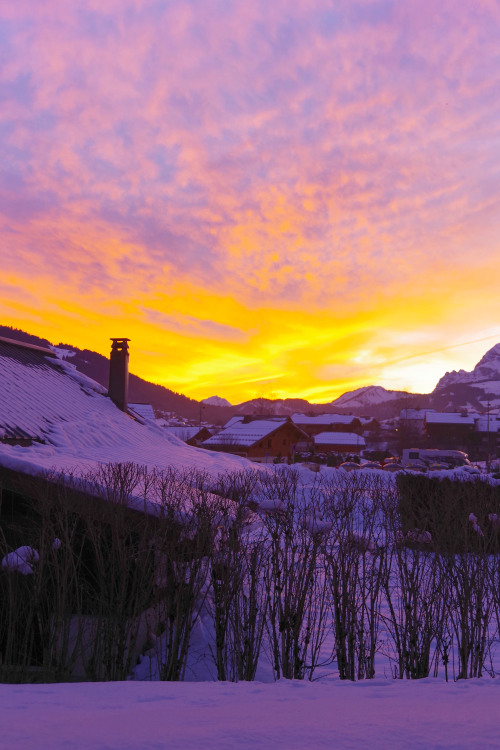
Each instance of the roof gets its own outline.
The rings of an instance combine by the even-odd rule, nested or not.
[[[324,432],[316,435],[314,439],[315,444],[332,445],[344,445],[365,446],[365,438],[354,433],[334,432]]]
[[[29,474],[47,470],[78,474],[89,470],[102,463],[117,462],[132,462],[153,468],[165,469],[173,465],[180,468],[197,468],[215,474],[225,471],[240,470],[248,465],[246,460],[226,454],[216,454],[189,446],[152,422],[142,424],[117,408],[106,395],[106,390],[99,384],[77,371],[74,365],[35,348],[0,340],[0,465]],[[28,437],[40,442],[24,447],[1,442],[10,436]]]
[[[294,414],[291,418],[294,423],[298,425],[318,425],[343,424],[351,424],[354,420],[363,421],[359,417],[352,415],[330,414],[321,414],[313,416],[309,416],[302,414]]]
[[[425,419],[427,424],[443,424],[468,425],[473,426],[475,421],[474,416],[460,413],[427,412]]]
[[[274,432],[285,424],[292,424],[285,419],[281,420],[254,420],[246,423],[238,421],[222,431],[203,442],[203,447],[220,446],[236,446],[249,447]],[[294,429],[299,430],[296,425],[292,425]]]
[[[185,442],[192,438],[205,428],[204,427],[185,425],[187,426],[167,426],[163,428],[168,433],[175,436],[181,440]]]
[[[245,417],[244,415],[235,415],[228,420],[223,427],[223,429],[225,429],[231,426],[236,423],[243,421]]]
[[[137,414],[144,419],[155,421],[156,417],[152,405],[147,403],[129,403],[128,406]]]
[[[34,351],[41,352],[48,356],[55,357],[57,356],[54,350],[36,345],[14,339],[4,337],[0,337],[0,342],[7,345],[26,350],[30,350]]]
[[[488,418],[483,416],[483,417],[475,420],[476,429],[480,432],[492,433],[496,433],[500,431],[500,421],[493,417]]]
[[[400,420],[423,420],[428,413],[435,413],[435,410],[429,409],[421,409],[405,408],[400,411]]]

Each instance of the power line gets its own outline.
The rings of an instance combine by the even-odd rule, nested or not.
[[[478,343],[496,338],[496,339],[500,339],[500,333],[462,343],[442,347],[417,354],[415,354],[393,360],[384,362],[384,365],[390,365],[416,358],[427,356],[436,353],[473,344]]]

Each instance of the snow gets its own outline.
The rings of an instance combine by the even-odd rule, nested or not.
[[[23,575],[29,575],[33,574],[33,564],[39,562],[39,556],[38,551],[30,546],[24,545],[4,556],[1,563],[1,568],[11,572],[17,571]]]
[[[164,748],[171,750],[248,750],[256,748],[298,750],[345,749],[366,747],[372,750],[419,750],[431,748],[461,750],[498,748],[498,706],[500,699],[500,683],[492,679],[447,683],[435,680],[401,681],[378,679],[355,684],[336,681],[305,682],[284,680],[273,684],[249,683],[91,683],[36,685],[0,685],[1,748],[68,750],[150,750]]]

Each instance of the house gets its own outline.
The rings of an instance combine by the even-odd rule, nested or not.
[[[360,431],[363,423],[369,420],[351,415],[337,414],[322,414],[309,416],[295,413],[291,418],[293,422],[311,437],[323,432],[330,431],[342,431],[349,427],[353,432]]]
[[[321,453],[354,454],[359,455],[366,446],[365,439],[361,436],[354,433],[338,432],[328,432],[319,433],[313,437],[316,452]]]
[[[460,412],[426,412],[425,419],[425,432],[429,446],[437,448],[447,448],[461,450],[469,452],[474,443],[475,421],[474,416],[470,415],[465,411]]]
[[[273,417],[263,418],[254,418],[249,416],[231,420],[229,425],[218,433],[202,443],[202,448],[243,456],[253,461],[266,463],[280,458],[289,462],[293,460],[296,450],[307,450],[311,444],[309,436],[288,418]]]
[[[475,422],[475,441],[474,450],[470,452],[472,460],[484,460],[488,461],[496,458],[500,456],[500,419],[495,415],[489,414],[476,417]]]
[[[167,426],[163,428],[170,434],[174,435],[187,444],[193,446],[200,446],[201,444],[212,436],[212,432],[208,427],[204,426],[179,425],[177,426]]]

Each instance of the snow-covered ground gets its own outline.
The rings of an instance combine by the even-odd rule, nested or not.
[[[432,680],[408,682],[379,679],[360,683],[282,681],[273,684],[251,683],[139,683],[133,682],[36,685],[0,685],[0,748],[26,750],[76,750],[87,748],[94,750],[153,750],[268,749],[368,748],[372,750],[426,750],[443,749],[464,750],[498,748],[500,741],[498,710],[500,699],[500,682],[495,680],[448,683]]]

